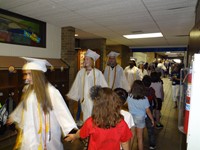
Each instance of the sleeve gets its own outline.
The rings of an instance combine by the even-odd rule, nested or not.
[[[161,82],[161,99],[164,100],[164,95],[163,84]]]
[[[104,76],[100,70],[97,71],[99,72],[98,75],[97,82],[98,80],[97,85],[99,85],[103,87],[108,87],[108,85],[106,81]]]
[[[63,132],[64,136],[66,136],[73,128],[77,128],[76,124],[66,104],[63,98],[58,90],[53,87],[52,88],[51,86],[49,91],[52,102],[53,108],[53,113],[54,113],[59,124]]]
[[[137,70],[138,80],[142,80],[143,76],[140,70],[140,69],[137,68],[136,72]]]
[[[165,72],[167,70],[164,64],[162,64],[162,68]]]
[[[145,109],[150,107],[149,101],[148,100],[146,96],[144,100],[144,105]]]
[[[133,118],[131,114],[131,113],[128,112],[128,123],[127,124],[130,129],[131,127],[135,126],[135,124],[133,120]]]
[[[9,116],[10,117],[15,121],[13,122],[20,123],[21,122],[22,114],[23,106],[23,102],[21,101],[15,109]]]
[[[92,127],[92,121],[91,117],[87,119],[83,125],[80,130],[80,136],[81,138],[85,138],[89,136],[91,127]]]
[[[128,93],[130,91],[130,87],[128,83],[127,79],[123,70],[122,68],[121,70],[121,74],[120,72],[121,76],[122,88],[125,89]]]
[[[67,97],[68,97],[73,100],[77,101],[82,98],[82,83],[81,85],[82,81],[81,74],[81,69],[77,74],[75,79],[68,94],[67,93]]]
[[[120,129],[117,130],[121,131],[120,143],[121,142],[126,142],[132,137],[132,133],[128,126],[123,119],[120,123],[121,125],[120,124]]]
[[[134,127],[132,126],[136,126],[135,125],[132,115],[130,113],[130,121],[129,119],[130,123],[130,127],[128,128]]]
[[[108,74],[108,67],[107,65],[104,71],[104,77],[107,82]]]

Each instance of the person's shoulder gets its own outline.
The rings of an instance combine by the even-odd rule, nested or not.
[[[81,68],[78,72],[78,73],[85,72],[85,68]]]
[[[120,110],[120,112],[124,117],[128,116],[132,116],[131,113],[125,110]]]
[[[102,74],[102,71],[96,68],[94,68],[95,72],[95,73]]]
[[[57,89],[50,83],[48,83],[48,89],[50,92],[50,93],[54,92],[54,95],[56,91],[59,92],[58,89]]]
[[[124,70],[131,68],[129,67],[131,66],[126,66]]]
[[[87,123],[85,124],[92,125],[93,123],[93,119],[94,118],[90,117],[87,119],[86,120],[84,124]]]
[[[118,64],[117,63],[116,67],[122,69],[124,69]]]
[[[151,92],[155,92],[154,88],[153,87],[149,87],[148,90]]]
[[[117,63],[116,68],[118,71],[123,71],[123,68],[118,64]]]
[[[108,70],[110,66],[106,65],[105,69],[103,70]]]

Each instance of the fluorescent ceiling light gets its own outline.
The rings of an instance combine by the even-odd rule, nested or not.
[[[163,37],[162,33],[160,32],[156,33],[150,33],[142,34],[138,34],[124,35],[123,36],[128,39],[132,39],[145,38],[152,38],[159,37]]]

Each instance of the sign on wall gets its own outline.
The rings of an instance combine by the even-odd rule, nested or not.
[[[38,47],[46,47],[46,23],[38,20],[23,16],[6,10],[0,9],[0,42],[3,43],[15,44],[22,45]]]

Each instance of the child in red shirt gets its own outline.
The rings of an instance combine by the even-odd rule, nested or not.
[[[72,141],[79,137],[84,138],[90,137],[89,138],[89,145],[88,150],[103,150],[107,149],[112,150],[120,150],[120,143],[124,150],[129,150],[129,141],[132,137],[132,133],[128,126],[125,122],[120,112],[121,108],[120,100],[116,93],[109,88],[103,88],[96,86],[92,88],[90,94],[92,99],[94,103],[93,107],[92,116],[86,120],[81,129],[75,134],[69,134],[67,138],[64,140],[68,141]]]

